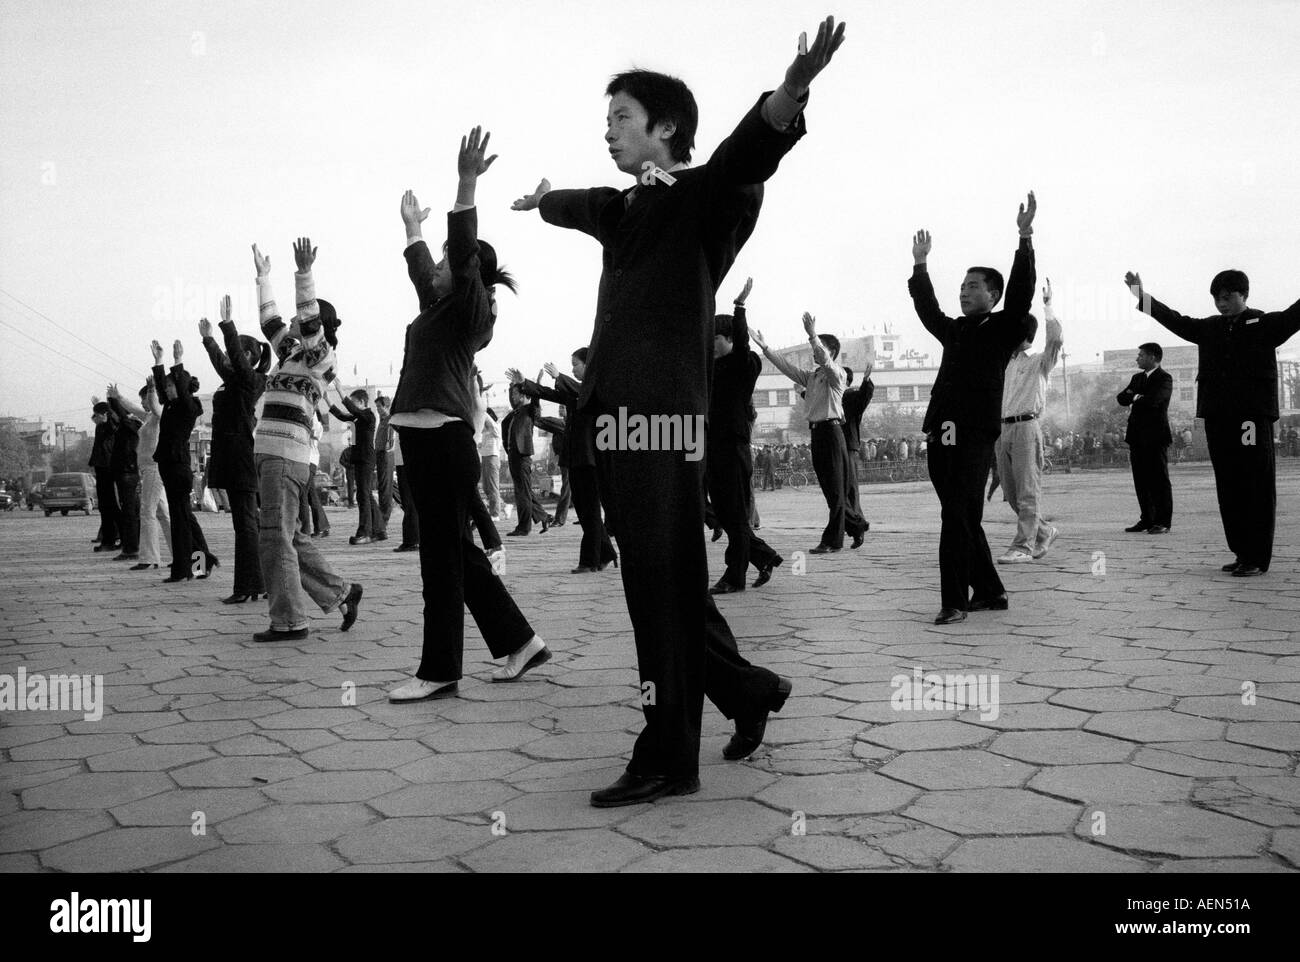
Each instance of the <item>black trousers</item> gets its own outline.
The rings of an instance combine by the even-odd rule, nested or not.
[[[480,464],[471,425],[454,421],[436,429],[401,428],[399,436],[405,468],[419,520],[420,559],[424,602],[423,653],[417,676],[429,681],[451,681],[461,678],[464,642],[464,610],[467,605],[494,659],[506,657],[527,643],[534,632],[483,552],[469,537],[467,522],[479,475]]]
[[[353,464],[345,465],[345,478],[347,497],[347,506],[350,508],[355,506],[356,468]]]
[[[203,573],[193,571],[193,553],[200,552],[205,556],[204,570],[210,567],[213,558],[200,525],[193,511],[191,503],[193,484],[193,474],[189,466],[172,463],[159,463],[159,471],[168,503],[171,525],[171,536],[173,555],[171,566],[172,577],[183,577],[190,574]]]
[[[570,470],[569,466],[559,466],[562,481],[561,486],[561,491],[554,510],[554,516],[557,523],[567,522],[567,516],[572,498]]]
[[[118,507],[118,527],[122,553],[135,554],[139,552],[140,527],[140,478],[138,474],[114,476],[114,485]]]
[[[849,506],[846,489],[845,474],[848,454],[840,423],[824,421],[812,424],[812,453],[813,465],[829,511],[828,523],[823,532],[820,543],[836,548],[843,547],[845,532],[854,537],[866,531],[866,524],[858,508]]]
[[[1130,445],[1130,463],[1140,511],[1140,520],[1142,524],[1170,526],[1172,518],[1172,493],[1168,470],[1168,446],[1149,444]]]
[[[404,464],[396,467],[399,495],[403,513],[402,522],[402,545],[419,545],[418,515],[410,485],[410,477]]]
[[[228,488],[227,493],[235,537],[235,555],[233,585],[233,595],[258,595],[266,593],[261,567],[259,551],[259,496],[257,491],[236,490]],[[313,484],[309,490],[316,490]]]
[[[682,451],[604,451],[597,451],[598,490],[619,539],[622,578],[637,651],[645,727],[637,739],[627,771],[636,775],[692,776],[698,773],[703,700],[706,694],[726,718],[749,718],[762,711],[780,679],[771,671],[749,664],[739,653],[731,631],[709,595],[707,558],[703,530],[702,461],[686,461]],[[593,398],[593,416],[614,411],[603,411]]]
[[[993,459],[994,437],[967,429],[957,432],[957,443],[950,445],[940,444],[937,435],[928,445],[928,468],[931,480],[941,503],[941,530],[939,550],[942,607],[965,610],[970,600],[984,600],[1003,594],[1005,590],[996,570],[982,526],[985,486]]]
[[[528,456],[510,456],[507,461],[514,490],[517,519],[515,530],[526,534],[530,532],[534,522],[539,522],[547,516],[544,508],[533,492],[532,485],[532,458]]]
[[[1208,446],[1214,470],[1219,507],[1228,547],[1242,563],[1257,566],[1265,570],[1269,568],[1273,551],[1276,507],[1276,454],[1273,437],[1273,422],[1266,416],[1247,416],[1232,419],[1212,418],[1205,421]],[[1242,425],[1247,422],[1254,425],[1253,445],[1244,443],[1248,439],[1247,430]]]
[[[469,519],[472,529],[476,529],[481,540],[485,551],[490,552],[498,550],[502,547],[502,541],[484,501],[475,486],[469,506]]]
[[[120,539],[119,521],[120,511],[113,474],[108,467],[98,467],[94,469],[96,482],[96,499],[101,519],[99,538],[102,545],[109,546],[119,543]]]
[[[375,491],[375,464],[367,462],[355,464],[358,519],[357,537],[379,538],[386,535],[386,524],[380,513]]]
[[[748,440],[731,438],[709,439],[707,450],[707,471],[709,494],[718,522],[726,533],[728,541],[725,557],[726,568],[721,580],[737,587],[744,587],[748,566],[751,562],[759,571],[772,565],[778,555],[762,538],[753,533],[751,525],[752,493],[752,452]]]
[[[846,453],[844,461],[844,481],[846,493],[846,518],[851,515],[862,520],[864,530],[869,530],[869,525],[866,521],[861,505],[857,466],[859,452],[846,448]]]
[[[582,535],[578,566],[597,567],[615,560],[617,555],[605,527],[602,516],[596,467],[592,465],[575,465],[570,468],[570,479],[573,503],[582,529]]]
[[[312,464],[309,471],[308,502],[313,528],[316,533],[328,534],[330,530],[328,518],[322,498],[319,486],[315,483],[314,479],[319,469]]]
[[[393,491],[392,480],[393,470],[387,451],[376,451],[376,474],[377,482],[376,487],[378,498],[378,508],[384,526],[381,530],[386,532],[386,526],[392,512],[393,500]]]

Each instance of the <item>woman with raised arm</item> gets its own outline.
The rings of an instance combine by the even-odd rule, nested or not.
[[[476,385],[473,376],[475,354],[491,341],[496,317],[495,288],[499,283],[514,291],[513,278],[498,267],[495,249],[477,238],[476,182],[496,158],[483,159],[489,137],[476,128],[461,143],[458,159],[459,185],[455,207],[449,215],[444,259],[435,263],[422,236],[421,224],[429,214],[409,189],[402,198],[401,214],[406,230],[408,272],[418,294],[420,313],[407,329],[403,365],[389,423],[398,430],[402,454],[419,519],[421,569],[425,607],[423,654],[414,678],[389,693],[391,702],[409,702],[455,694],[462,674],[465,609],[467,605],[494,658],[506,658],[506,664],[492,674],[494,682],[512,682],[552,657],[549,649],[528,623],[482,550],[469,537],[467,521],[480,471],[473,424]]]

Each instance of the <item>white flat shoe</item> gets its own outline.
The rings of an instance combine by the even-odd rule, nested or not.
[[[520,649],[508,657],[506,665],[493,672],[491,678],[492,682],[516,682],[528,671],[550,660],[552,654],[539,636],[535,636]]]
[[[409,702],[450,696],[456,693],[458,689],[458,682],[436,682],[415,678],[388,693],[389,702]]]
[[[1013,563],[1023,563],[1033,561],[1032,554],[1019,550],[1010,550],[997,559],[998,563],[1004,564]]]

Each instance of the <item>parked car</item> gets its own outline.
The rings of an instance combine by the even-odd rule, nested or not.
[[[11,511],[15,506],[16,502],[15,498],[11,493],[0,487],[0,510]]]
[[[43,505],[43,494],[45,486],[45,482],[38,482],[33,484],[26,497],[26,505],[29,511],[37,507]]]
[[[42,506],[47,517],[57,510],[65,517],[70,510],[82,510],[88,516],[96,508],[94,475],[83,473],[54,474],[46,483],[42,498]]]

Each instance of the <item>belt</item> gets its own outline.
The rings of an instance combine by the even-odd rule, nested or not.
[[[1016,416],[1002,418],[1001,421],[1004,424],[1018,423],[1019,422],[1027,421],[1037,418],[1036,414],[1029,413]]]

